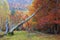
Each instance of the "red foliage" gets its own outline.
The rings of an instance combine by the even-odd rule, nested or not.
[[[35,10],[36,9],[40,6],[38,5],[43,5],[44,7],[41,11],[36,14],[35,18],[37,19],[37,24],[38,22],[37,27],[37,28],[41,27],[40,28],[45,25],[45,24],[50,22],[51,23],[60,24],[60,15],[59,17],[60,13],[60,9],[57,9],[56,11],[56,5],[59,5],[55,3],[57,2],[54,0],[50,0],[49,2],[46,0],[41,1],[43,0],[37,0],[33,3],[34,5]],[[48,5],[48,9],[47,7]],[[59,6],[58,8],[60,8]]]

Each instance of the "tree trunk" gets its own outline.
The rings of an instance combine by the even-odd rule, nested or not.
[[[29,17],[20,23],[19,23],[14,27],[10,30],[9,31],[8,33],[11,34],[13,33],[11,32],[15,31],[13,30],[20,26],[24,24],[24,23],[28,21],[36,14],[37,14],[37,12],[39,12],[42,8],[42,6],[40,6],[36,11],[36,12],[35,12]]]

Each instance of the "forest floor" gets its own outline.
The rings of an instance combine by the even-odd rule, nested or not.
[[[12,35],[8,35],[6,36],[0,37],[0,40],[60,40],[60,35],[54,35],[50,34],[38,33],[29,33],[25,31],[16,31],[15,30],[14,35],[10,36]]]

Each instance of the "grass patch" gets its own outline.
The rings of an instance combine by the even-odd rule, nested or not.
[[[25,31],[15,31],[13,36],[10,36],[8,35],[1,38],[0,39],[1,40],[57,40],[59,38],[55,38],[58,36],[54,35],[55,36],[51,35],[45,35],[33,33],[29,33]],[[60,37],[60,36],[59,35],[59,37]]]

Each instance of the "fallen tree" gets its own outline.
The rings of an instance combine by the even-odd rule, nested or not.
[[[23,21],[19,23],[11,29],[9,31],[7,34],[10,33],[8,34],[13,34],[13,32],[16,28],[21,26],[22,25],[26,22],[28,21],[39,12],[42,8],[42,6],[40,6],[31,16],[27,18]]]

